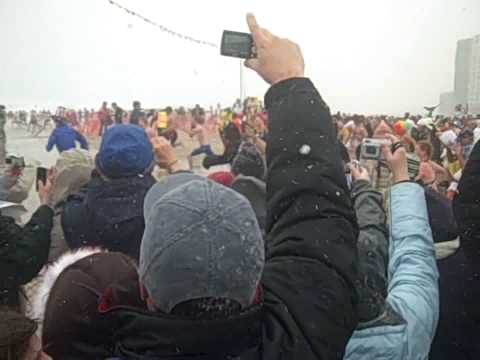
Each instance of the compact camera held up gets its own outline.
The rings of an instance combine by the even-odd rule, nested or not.
[[[363,140],[361,145],[360,158],[362,160],[380,160],[382,154],[381,149],[382,145],[391,145],[391,141],[388,139],[381,139],[367,138]]]
[[[20,157],[15,155],[10,155],[6,157],[5,162],[5,163],[13,168],[25,168],[25,162],[24,157]]]

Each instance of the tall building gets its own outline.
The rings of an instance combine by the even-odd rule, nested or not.
[[[472,39],[471,51],[470,70],[469,82],[468,95],[468,103],[470,112],[475,113],[480,113],[480,35],[478,35]]]
[[[480,113],[480,34],[471,38],[457,41],[457,46],[455,62],[454,99],[454,101],[451,93],[445,93],[440,96],[440,107],[439,112],[446,115],[450,115],[459,104],[462,108],[462,112],[467,111],[474,114]],[[455,105],[452,110],[452,100]]]

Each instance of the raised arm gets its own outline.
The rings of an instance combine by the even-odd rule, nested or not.
[[[265,324],[266,338],[275,344],[265,348],[274,353],[263,354],[267,358],[324,359],[342,359],[348,339],[357,325],[357,296],[354,284],[357,270],[356,240],[358,231],[329,110],[310,80],[303,78],[303,58],[297,45],[285,39],[279,39],[257,25],[254,18],[250,16],[249,24],[257,48],[257,58],[248,61],[246,65],[255,70],[269,83],[273,85],[265,97],[270,123],[267,151],[268,172],[267,181],[267,222],[266,261],[262,283],[265,291],[266,320]]]
[[[429,349],[435,333],[438,320],[439,304],[438,275],[434,246],[428,216],[424,190],[420,185],[408,181],[408,169],[405,150],[401,147],[392,155],[389,149],[384,147],[384,155],[392,170],[394,185],[391,190],[390,202],[391,224],[391,239],[389,253],[389,284],[387,301],[392,307],[406,321],[409,347],[407,358],[428,358]]]

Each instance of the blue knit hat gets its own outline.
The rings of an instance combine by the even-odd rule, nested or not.
[[[132,125],[116,125],[105,132],[99,151],[96,157],[96,164],[101,173],[109,178],[119,178],[133,176],[144,173],[152,164],[154,160],[153,147],[144,129],[138,126]]]

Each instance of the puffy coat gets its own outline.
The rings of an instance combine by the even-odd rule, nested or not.
[[[392,186],[390,195],[391,229],[390,238],[388,276],[389,280],[385,311],[380,317],[356,330],[349,342],[345,358],[349,360],[360,359],[388,359],[395,360],[399,359],[418,360],[428,359],[431,343],[435,333],[438,320],[439,303],[438,272],[435,257],[435,253],[431,230],[429,225],[424,190],[419,184],[407,182]]]
[[[357,325],[357,296],[355,281],[358,269],[356,243],[358,229],[329,111],[310,80],[303,78],[285,80],[273,86],[266,95],[265,101],[271,121],[268,143],[267,162],[269,166],[267,185],[266,260],[262,279],[263,303],[255,306],[234,317],[226,319],[194,321],[130,308],[114,307],[107,312],[116,328],[116,356],[131,359],[251,359],[296,359],[309,360],[342,359],[348,341]]]
[[[98,176],[93,178],[81,192],[68,197],[64,207],[62,218],[62,227],[67,243],[71,249],[87,246],[98,246],[113,251],[118,251],[138,259],[141,240],[144,232],[143,205],[145,195],[156,180],[151,175],[139,175],[134,177],[106,180]]]
[[[53,211],[48,206],[40,206],[32,216],[31,219],[23,228],[16,224],[12,218],[0,215],[0,304],[15,306],[19,305],[18,291],[20,286],[28,283],[36,276],[47,261],[50,244],[50,232],[52,228]]]
[[[79,132],[68,125],[64,124],[56,127],[53,131],[49,138],[46,150],[51,151],[55,145],[60,153],[61,152],[72,149],[76,149],[76,142],[79,142],[82,149],[88,150],[88,144],[86,139]]]

